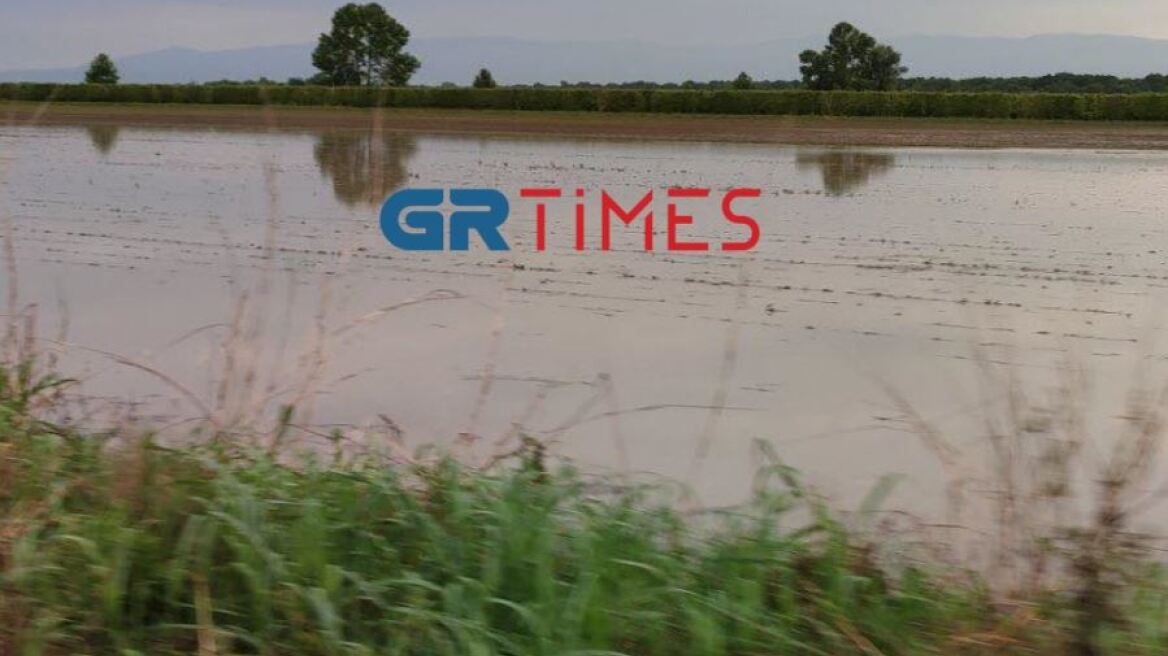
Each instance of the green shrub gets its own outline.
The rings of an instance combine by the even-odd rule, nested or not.
[[[984,92],[979,93],[774,90],[691,90],[580,88],[454,88],[418,87],[390,88],[263,85],[157,85],[135,84],[111,85],[61,85],[34,83],[1,83],[0,100],[46,102],[185,103],[248,105],[268,104],[310,106],[393,107],[552,111],[682,113],[754,115],[795,115],[1088,120],[1168,121],[1168,94],[1138,94],[1124,95]]]

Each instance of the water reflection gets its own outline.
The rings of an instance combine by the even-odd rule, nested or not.
[[[115,125],[87,125],[86,130],[93,146],[100,154],[104,156],[109,154],[114,149],[119,134],[120,128]]]
[[[335,197],[342,203],[350,207],[363,204],[374,206],[381,204],[389,193],[403,185],[408,177],[407,163],[416,151],[416,139],[411,135],[396,133],[374,133],[369,131],[339,130],[320,134],[314,149],[314,158],[323,176],[331,181]]]
[[[816,152],[800,152],[796,154],[796,164],[799,170],[819,169],[822,177],[824,190],[830,196],[839,196],[853,192],[867,185],[873,177],[886,173],[895,165],[895,155],[887,153],[841,150],[829,150]]]

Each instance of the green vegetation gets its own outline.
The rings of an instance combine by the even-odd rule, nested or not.
[[[806,50],[799,55],[804,87],[815,90],[895,90],[900,76],[908,70],[901,65],[901,55],[889,46],[878,43],[873,37],[842,21],[831,30],[826,47],[822,51]]]
[[[78,414],[67,380],[38,349],[35,305],[19,306],[13,260],[5,261],[8,300],[0,342],[0,650],[4,656],[221,654],[302,655],[720,655],[731,656],[889,654],[1152,656],[1168,649],[1168,570],[1154,553],[1155,542],[1130,527],[1133,509],[1146,502],[1156,455],[1168,436],[1161,395],[1133,395],[1114,449],[1090,483],[1097,499],[1074,494],[1080,454],[1102,455],[1074,421],[1081,401],[1068,390],[1048,414],[1015,389],[1000,413],[986,408],[996,481],[991,482],[995,524],[977,533],[993,564],[972,573],[929,528],[900,513],[880,512],[894,481],[882,480],[852,514],[832,511],[762,444],[751,503],[696,512],[679,487],[642,485],[627,476],[594,476],[553,465],[536,437],[476,468],[428,450],[408,454],[391,420],[382,443],[370,432],[362,444],[296,424],[296,407],[245,400],[257,383],[255,368],[225,369],[212,402],[189,431],[157,439],[154,425],[127,422],[98,430],[74,423]],[[905,423],[950,457],[952,446],[901,400],[895,399]],[[255,344],[231,336],[223,347],[232,361]],[[322,145],[317,157],[341,157],[351,144]],[[1091,510],[1084,521],[1067,520],[1071,503]],[[879,167],[877,162],[838,162],[844,168]],[[961,497],[961,478],[948,491]]]
[[[487,68],[482,68],[473,80],[472,85],[473,88],[482,89],[492,89],[497,87],[497,84],[491,72]]]
[[[85,82],[88,84],[117,84],[119,80],[119,75],[116,66],[110,57],[105,53],[99,53],[92,61],[85,75]]]
[[[1099,94],[1046,94],[841,91],[821,92],[802,90],[777,91],[536,88],[515,87],[488,89],[429,87],[330,87],[303,85],[67,85],[13,83],[0,85],[0,100],[138,103],[173,103],[377,107],[423,107],[510,110],[718,114],[913,117],[1143,121],[1168,121],[1168,94],[1109,95]]]
[[[901,78],[898,84],[899,91],[966,93],[983,93],[987,92],[1018,93],[1097,94],[1115,95],[1168,93],[1168,75],[1151,74],[1141,78],[1124,78],[1108,75],[1060,73],[1035,77],[1013,77],[1007,78],[981,77],[960,79],[936,77],[915,77]],[[693,81],[660,83],[646,80],[622,82],[597,83],[588,81],[561,81],[558,85],[537,84],[516,84],[507,86],[519,89],[533,88],[538,89],[560,88],[585,89],[662,90],[696,90],[713,91],[734,89],[738,78],[723,80]],[[302,78],[291,78],[284,82],[261,77],[255,80],[235,80],[227,79],[205,82],[206,86],[251,85],[276,86],[284,85],[303,86],[310,82]],[[794,80],[766,80],[752,79],[750,88],[756,90],[804,90],[802,82]],[[445,83],[446,87],[458,87],[452,83]]]
[[[1109,75],[1059,73],[1036,77],[1015,77],[1005,78],[979,77],[963,79],[941,78],[907,78],[902,80],[900,86],[901,90],[961,92],[1064,93],[1128,94],[1145,93],[1168,93],[1168,75],[1151,74],[1141,78],[1121,78]]]
[[[511,457],[485,469],[471,469],[439,457],[404,463],[371,456],[351,457],[340,447],[325,455],[282,458],[229,435],[204,436],[203,447],[165,448],[136,428],[92,435],[38,417],[50,412],[64,381],[27,364],[0,370],[0,652],[4,654],[456,654],[1064,654],[1154,654],[1168,646],[1162,611],[1168,589],[1161,569],[1146,569],[1115,599],[1117,619],[1086,625],[1074,594],[1052,590],[1033,599],[1001,603],[972,575],[914,564],[902,542],[892,557],[863,531],[887,487],[879,488],[849,528],[803,488],[794,472],[773,461],[757,475],[755,502],[741,508],[688,516],[673,510],[666,491],[549,468],[541,444],[529,438]]]
[[[1168,75],[1151,74],[1141,78],[1123,78],[1107,75],[1059,73],[1045,76],[1004,78],[982,77],[962,79],[935,77],[909,77],[900,79],[896,89],[905,91],[956,92],[1067,93],[1120,94],[1151,93],[1168,93]],[[571,82],[560,82],[561,87],[585,88],[634,89],[686,89],[721,90],[734,88],[734,80],[689,81],[680,83],[660,83],[644,80],[615,83]],[[805,88],[800,80],[752,80],[752,88],[773,90]],[[529,85],[537,87],[548,85]]]
[[[889,575],[874,568],[838,525],[825,516],[809,528],[778,528],[798,492],[764,494],[751,510],[725,517],[708,536],[700,536],[677,514],[632,493],[595,492],[578,474],[545,472],[534,449],[515,466],[481,473],[444,461],[409,467],[373,462],[285,465],[266,455],[224,445],[186,452],[164,449],[145,440],[111,454],[103,451],[109,439],[49,427],[8,426],[0,434],[0,463],[7,483],[0,493],[0,619],[0,653],[209,654],[536,654],[599,653],[668,654],[861,653],[867,644],[890,653],[917,653],[977,624],[986,607],[977,592],[937,586],[915,568]]]
[[[774,115],[1057,119],[1064,120],[1168,120],[1168,94],[1110,95],[1091,93],[963,93],[967,89],[985,91],[982,86],[942,80],[901,80],[900,54],[846,22],[835,26],[823,51],[808,50],[800,55],[804,82],[756,81],[743,71],[734,80],[662,86],[644,82],[615,85],[514,86],[500,89],[488,68],[480,69],[469,89],[446,84],[439,87],[405,87],[421,62],[404,50],[411,33],[376,3],[348,3],[334,13],[331,32],[321,35],[312,62],[321,72],[309,80],[295,78],[282,85],[265,79],[240,83],[229,81],[198,85],[118,85],[115,65],[103,54],[94,59],[84,85],[0,84],[0,100],[139,103],[167,103],[491,109],[509,110]],[[1041,87],[1042,92],[1078,81],[1079,76]],[[894,92],[898,85],[922,90]]]
[[[314,78],[315,82],[333,85],[404,86],[420,65],[419,59],[403,50],[410,37],[409,31],[376,3],[361,4],[349,3],[336,10],[332,19],[332,28],[329,33],[320,35],[317,48],[313,51],[312,64],[322,72]]]
[[[370,458],[350,461],[339,451],[324,463],[307,457],[294,467],[222,435],[191,451],[165,449],[143,435],[88,435],[34,417],[67,381],[38,375],[35,365],[0,371],[0,617],[0,653],[521,654],[606,653],[709,653],[860,652],[864,645],[909,652],[936,642],[975,615],[981,599],[931,586],[923,573],[908,567],[893,577],[877,570],[824,512],[807,528],[779,529],[792,506],[807,501],[789,472],[776,466],[771,473],[788,483],[785,490],[761,493],[752,508],[724,516],[708,534],[697,533],[679,514],[649,500],[648,491],[617,491],[569,472],[549,473],[539,445],[530,441],[512,462],[493,470],[474,471],[442,459],[406,466]]]
[[[754,80],[743,70],[735,79],[732,84],[733,88],[737,90],[751,90],[754,86]]]

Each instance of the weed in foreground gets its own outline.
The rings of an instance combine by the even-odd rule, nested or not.
[[[944,584],[914,566],[886,571],[863,556],[866,552],[779,464],[763,472],[766,481],[753,504],[700,521],[681,515],[653,488],[616,491],[567,469],[547,472],[543,460],[528,453],[488,470],[472,470],[448,460],[408,468],[370,460],[346,465],[323,465],[308,457],[294,466],[270,457],[265,450],[165,449],[145,438],[113,450],[102,439],[5,423],[0,428],[5,485],[0,505],[0,653],[515,654],[614,653],[642,654],[921,653],[964,649],[957,637],[992,633],[989,600],[978,586]]]

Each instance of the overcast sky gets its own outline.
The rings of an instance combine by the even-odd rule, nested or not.
[[[942,34],[1016,36],[1061,32],[1102,33],[1168,38],[1168,0],[451,0],[387,0],[382,4],[417,36],[509,36],[550,40],[634,39],[658,43],[758,42],[773,38],[824,34],[837,20],[849,20],[882,39],[909,34]],[[326,29],[331,13],[343,0],[0,0],[0,70],[74,65],[88,60],[98,50],[118,56],[177,46],[212,49],[309,42]]]

